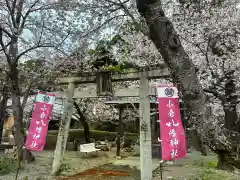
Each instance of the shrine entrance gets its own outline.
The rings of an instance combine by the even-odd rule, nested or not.
[[[118,72],[105,71],[101,72],[89,72],[74,74],[70,77],[64,77],[57,80],[57,85],[68,85],[64,102],[64,110],[60,125],[58,138],[53,161],[52,175],[56,174],[59,169],[66,147],[67,140],[68,136],[68,132],[72,115],[73,109],[73,101],[75,90],[78,84],[96,83],[96,92],[91,94],[86,93],[82,98],[90,96],[105,97],[113,98],[125,95],[129,97],[133,96],[135,97],[139,97],[139,101],[136,103],[134,103],[139,105],[140,112],[139,116],[140,138],[140,154],[141,180],[152,180],[152,145],[151,124],[150,115],[151,117],[150,102],[150,96],[155,94],[155,87],[149,87],[149,80],[154,79],[163,79],[171,77],[169,71],[165,64],[159,64],[154,66],[142,67],[136,70],[131,71],[122,73]],[[114,92],[112,85],[113,82],[131,81],[135,81],[140,79],[140,85],[138,89],[131,92],[127,91],[123,92],[116,90]],[[119,103],[112,102],[112,104],[119,105]],[[119,106],[117,107],[123,109],[125,106]]]

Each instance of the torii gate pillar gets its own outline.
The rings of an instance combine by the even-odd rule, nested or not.
[[[152,180],[152,151],[151,130],[150,111],[149,90],[149,82],[147,76],[145,72],[141,72],[140,75],[140,86],[139,90],[140,102],[140,160],[141,176],[141,180]]]
[[[76,84],[74,83],[69,83],[68,85],[68,89],[66,93],[66,98],[64,104],[64,109],[63,114],[61,119],[61,123],[59,129],[58,138],[55,151],[54,153],[54,157],[52,166],[52,170],[51,175],[56,176],[54,175],[58,175],[60,168],[61,163],[62,163],[66,147],[68,135],[69,128],[72,116],[73,110],[73,98],[76,87]]]

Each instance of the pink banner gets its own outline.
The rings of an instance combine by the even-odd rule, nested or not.
[[[161,143],[162,155],[162,160],[170,161],[173,160],[185,157],[186,153],[186,143],[184,129],[182,125],[181,117],[180,112],[180,107],[178,99],[178,95],[177,88],[172,86],[160,86],[162,87],[158,87],[158,106],[159,110],[160,130]]]
[[[27,136],[25,145],[27,149],[35,151],[42,151],[44,147],[48,130],[48,123],[50,119],[53,107],[53,105],[55,101],[55,96],[56,95],[47,93],[39,92],[37,96],[36,97],[36,101],[34,105],[34,109],[32,114],[32,118],[30,124]]]

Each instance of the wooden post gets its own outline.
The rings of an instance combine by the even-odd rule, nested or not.
[[[117,142],[117,148],[116,157],[120,157],[120,154],[121,144],[120,140],[123,135],[123,129],[122,120],[124,111],[124,107],[120,105],[119,108],[119,118],[118,127]]]
[[[141,72],[140,75],[140,93],[139,91],[140,99],[140,158],[141,176],[141,180],[152,180],[152,151],[151,132],[150,112],[150,108],[149,93],[149,83],[147,78],[145,72]]]
[[[111,75],[109,71],[104,71],[106,72],[98,72],[96,75],[97,92],[97,95],[100,96],[112,95],[113,91],[112,93],[112,79]]]
[[[155,129],[157,128],[155,128],[156,124],[155,115],[151,115],[153,116],[150,116],[151,128],[151,134],[152,142],[154,142],[155,143],[157,138],[156,137]]]
[[[236,142],[237,146],[237,160],[239,160],[240,146],[240,141],[238,141]]]
[[[52,170],[51,175],[58,175],[63,158],[66,147],[68,135],[69,128],[72,116],[73,108],[73,99],[74,93],[76,86],[74,83],[69,83],[67,92],[67,96],[64,103],[64,109],[60,124],[57,142],[54,154],[54,158],[52,166]]]

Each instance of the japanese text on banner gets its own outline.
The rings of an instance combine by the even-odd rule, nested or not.
[[[181,158],[185,156],[186,152],[186,146],[184,130],[182,125],[180,113],[180,108],[178,100],[178,97],[170,97],[168,93],[166,96],[162,96],[158,97],[158,106],[159,110],[160,128],[161,145],[162,153],[162,160],[172,160]],[[163,91],[165,90],[166,92],[166,87],[160,87]],[[159,94],[165,94],[160,90],[157,91],[161,93]]]
[[[26,148],[30,150],[39,151],[43,150],[48,129],[48,122],[50,118],[51,114],[55,97],[54,95],[48,95],[50,94],[44,95],[40,93],[39,93],[36,98],[38,101],[35,102],[34,110],[32,114],[32,118],[31,120],[29,129],[26,141]],[[51,101],[51,104],[47,103],[50,101],[46,101],[46,99],[50,100],[50,98],[54,98],[54,100]],[[46,97],[46,96],[51,96],[47,98]],[[39,96],[43,98],[42,99],[40,98],[39,97]]]

